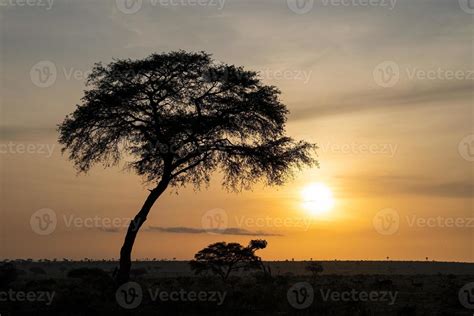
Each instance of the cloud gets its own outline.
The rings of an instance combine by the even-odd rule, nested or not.
[[[439,83],[424,87],[413,85],[403,89],[395,89],[391,90],[382,88],[369,90],[348,94],[342,97],[335,97],[321,105],[315,106],[308,106],[294,109],[291,114],[291,120],[302,120],[313,119],[317,117],[329,116],[366,111],[389,110],[438,106],[452,106],[454,101],[459,100],[463,100],[467,102],[471,102],[473,85],[471,81],[458,81],[451,84]]]
[[[243,229],[238,228],[216,229],[208,229],[185,227],[164,227],[150,226],[147,231],[152,231],[169,233],[184,234],[202,234],[209,233],[223,235],[230,235],[253,236],[283,236],[279,234],[268,233],[260,231],[251,231]]]
[[[417,185],[407,189],[407,191],[412,191],[421,194],[439,196],[445,197],[462,198],[472,198],[474,195],[474,183],[467,181],[461,181],[455,182],[442,183],[427,185]]]
[[[452,198],[472,198],[474,195],[474,182],[470,179],[462,179],[450,181],[443,181],[430,179],[425,177],[411,176],[398,176],[381,175],[377,176],[363,176],[337,177],[345,180],[348,186],[353,186],[357,185],[362,191],[371,194],[401,194],[425,196],[445,197]]]
[[[15,141],[34,140],[48,138],[56,138],[56,132],[55,128],[47,127],[36,127],[38,128],[33,127],[15,126],[0,126],[0,141]]]

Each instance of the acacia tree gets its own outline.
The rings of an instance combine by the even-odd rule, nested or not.
[[[107,65],[96,63],[87,81],[87,87],[81,102],[72,114],[68,115],[59,126],[59,142],[79,172],[88,172],[93,165],[100,163],[107,167],[117,165],[126,156],[126,167],[142,176],[150,192],[142,207],[129,225],[121,251],[117,282],[121,284],[128,281],[131,264],[131,253],[138,231],[145,221],[154,203],[167,188],[190,184],[199,189],[202,184],[207,185],[214,171],[218,170],[223,174],[222,185],[230,191],[237,191],[250,188],[256,181],[262,181],[269,185],[281,185],[292,175],[295,168],[318,165],[311,155],[316,146],[303,141],[298,142],[285,135],[285,125],[288,109],[279,100],[280,91],[275,87],[262,84],[255,72],[231,65],[217,63],[205,52],[193,53],[182,51],[154,54],[142,60],[116,60]]]
[[[256,256],[255,253],[257,250],[266,248],[267,244],[266,240],[252,240],[247,247],[244,247],[238,243],[230,243],[220,242],[212,244],[201,250],[195,255],[195,259],[190,262],[191,269],[197,274],[209,271],[221,277],[223,281],[226,281],[230,274],[234,271],[254,269],[262,269],[263,272],[266,272],[260,257]]]

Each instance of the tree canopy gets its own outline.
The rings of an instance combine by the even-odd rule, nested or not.
[[[260,180],[270,185],[279,185],[291,176],[293,167],[316,166],[317,162],[311,155],[316,146],[303,141],[296,141],[285,135],[285,126],[288,110],[279,98],[280,92],[276,87],[263,84],[256,73],[240,67],[215,62],[209,54],[203,52],[193,53],[178,51],[170,53],[154,54],[142,60],[115,60],[107,65],[96,63],[87,81],[87,87],[81,105],[59,125],[60,142],[79,172],[87,172],[94,164],[101,163],[107,166],[117,165],[125,157],[127,161],[126,167],[134,171],[150,184],[164,182],[172,186],[181,186],[189,183],[197,187],[208,183],[213,172],[219,169],[223,176],[223,185],[230,190],[241,190]]]
[[[267,244],[266,240],[252,240],[246,248],[238,243],[230,243],[220,242],[212,244],[198,252],[195,256],[195,259],[190,262],[191,269],[197,274],[208,272],[218,275],[225,281],[233,271],[256,269],[263,269],[261,258],[255,255],[255,251],[266,248]]]

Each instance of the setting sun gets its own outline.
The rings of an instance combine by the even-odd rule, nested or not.
[[[318,215],[329,212],[333,208],[334,204],[334,200],[333,195],[331,191],[325,184],[321,183],[313,183],[303,188],[301,194],[303,201],[303,208],[308,211],[313,215]]]

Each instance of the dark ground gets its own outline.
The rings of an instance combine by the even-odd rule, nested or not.
[[[0,273],[0,315],[139,315],[361,315],[474,315],[474,294],[474,264],[426,262],[405,262],[341,261],[321,262],[325,270],[321,275],[313,276],[304,269],[310,262],[265,262],[271,269],[271,277],[260,272],[242,273],[235,275],[225,282],[214,276],[194,276],[189,269],[187,262],[159,261],[133,263],[132,282],[116,290],[111,277],[117,262],[39,262],[17,261],[10,264],[3,264]]]

